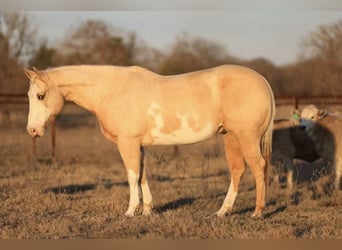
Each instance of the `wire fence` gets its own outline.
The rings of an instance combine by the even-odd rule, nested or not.
[[[277,107],[284,106],[291,106],[294,108],[299,108],[300,105],[315,104],[318,106],[337,105],[342,105],[342,95],[335,95],[333,96],[324,95],[320,96],[280,96],[275,98]],[[2,114],[2,122],[1,126],[6,123],[11,123],[10,118],[11,112],[15,112],[17,110],[21,110],[25,109],[28,110],[28,98],[27,94],[16,94],[0,93],[0,111]],[[50,157],[55,159],[56,147],[56,140],[57,136],[56,129],[56,124],[54,120],[50,125]],[[37,158],[36,141],[35,137],[32,140],[32,153],[35,158]],[[66,102],[66,105],[76,105],[70,102]]]

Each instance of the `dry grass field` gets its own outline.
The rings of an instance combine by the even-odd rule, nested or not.
[[[247,170],[242,180],[233,212],[223,218],[217,218],[214,214],[219,208],[223,200],[229,184],[229,176],[220,136],[198,144],[180,146],[176,156],[173,147],[150,147],[146,149],[146,161],[150,183],[155,205],[154,213],[151,217],[138,216],[128,219],[123,215],[128,205],[129,191],[124,167],[115,145],[105,140],[92,117],[85,115],[74,118],[66,112],[57,122],[57,151],[55,160],[49,159],[49,134],[37,140],[37,160],[32,155],[32,140],[25,130],[25,116],[16,118],[17,122],[8,128],[0,127],[0,239],[67,239],[71,238],[124,239],[140,238],[145,239],[218,239],[342,239],[342,190],[333,196],[327,195],[325,189],[327,177],[320,174],[324,172],[320,161],[310,165],[297,161],[295,175],[296,186],[292,194],[287,194],[283,180],[281,189],[270,185],[267,204],[263,219],[255,219],[251,218],[255,203],[255,184],[251,172]]]

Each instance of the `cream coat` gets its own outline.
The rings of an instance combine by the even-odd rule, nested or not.
[[[141,184],[144,206],[144,214],[149,214],[152,206],[152,197],[147,183],[145,169],[141,169],[141,146],[162,144],[166,145],[175,144],[193,143],[206,139],[218,132],[224,133],[225,148],[231,174],[231,184],[222,206],[217,215],[222,216],[232,208],[237,192],[240,179],[245,169],[245,162],[249,165],[256,179],[256,208],[253,216],[260,216],[265,204],[265,199],[267,172],[271,151],[272,123],[275,111],[273,94],[269,85],[265,79],[253,70],[241,66],[227,65],[177,76],[162,76],[140,67],[88,66],[66,66],[43,71],[33,70],[24,70],[31,81],[29,93],[30,109],[28,119],[28,132],[33,136],[42,136],[47,123],[61,111],[64,99],[72,101],[90,111],[98,118],[104,136],[117,144],[127,170],[130,189],[130,201],[126,216],[133,216],[139,203],[138,188]]]

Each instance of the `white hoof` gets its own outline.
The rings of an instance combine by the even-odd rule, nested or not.
[[[217,213],[216,211],[216,216],[220,217],[224,217],[225,216],[225,212],[219,211]]]
[[[136,208],[130,207],[129,207],[125,214],[126,217],[134,217],[135,209]]]
[[[219,209],[220,210],[216,212],[216,215],[219,217],[223,217],[225,216],[227,212],[231,212],[232,208],[231,207],[225,208],[226,207],[222,207]]]

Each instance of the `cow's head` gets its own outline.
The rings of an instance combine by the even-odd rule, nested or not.
[[[301,125],[305,126],[306,130],[311,130],[316,122],[318,121],[327,115],[327,110],[325,109],[319,109],[314,105],[309,105],[305,107],[304,107],[301,112],[300,115],[300,121]]]

